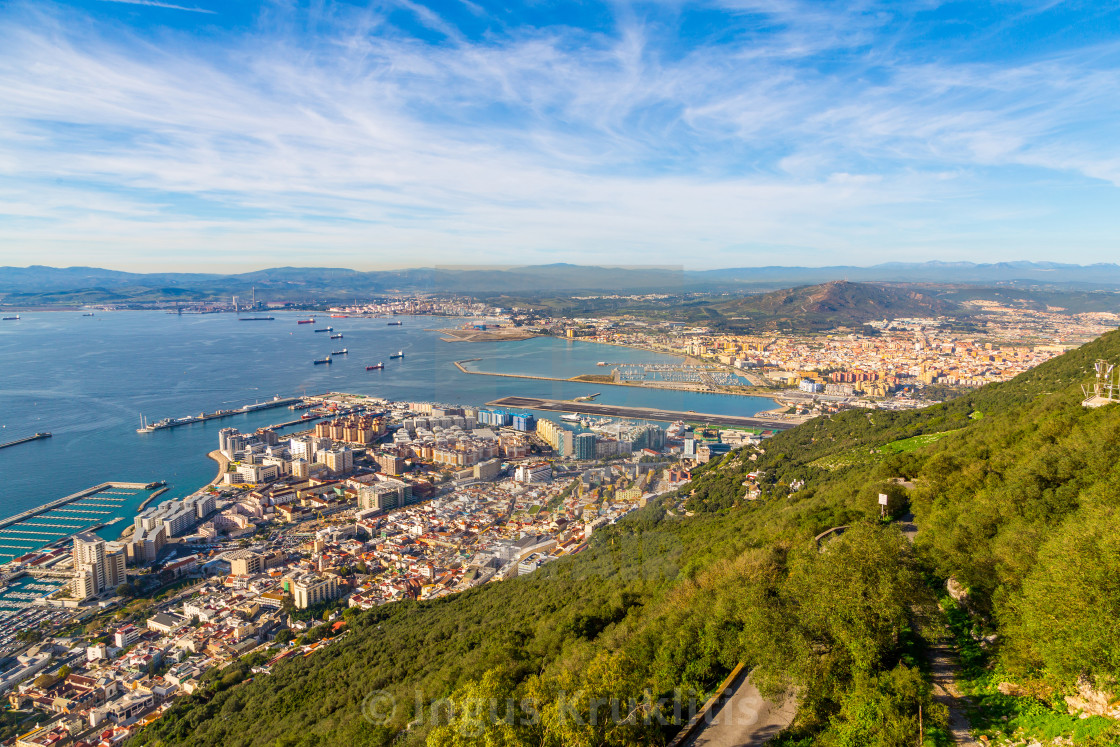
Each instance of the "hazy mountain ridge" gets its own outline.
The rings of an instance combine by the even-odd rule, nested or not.
[[[7,303],[66,303],[70,300],[56,295],[66,291],[84,291],[85,302],[119,302],[122,297],[156,301],[162,297],[209,301],[235,294],[246,298],[255,288],[260,298],[288,300],[339,299],[399,292],[489,294],[499,291],[521,293],[564,292],[632,293],[755,290],[833,281],[1039,285],[1069,285],[1092,288],[1120,288],[1120,264],[1079,265],[1044,262],[1014,262],[987,264],[928,262],[923,263],[887,263],[869,267],[837,266],[812,268],[775,266],[697,271],[659,267],[643,268],[586,266],[559,264],[502,268],[448,268],[430,267],[366,272],[343,268],[311,268],[281,267],[236,274],[180,273],[134,273],[90,267],[0,267],[0,290]],[[169,288],[182,289],[174,293],[164,293]]]
[[[809,317],[828,317],[847,322],[864,322],[876,319],[916,316],[942,315],[959,309],[956,305],[940,299],[927,296],[918,291],[874,284],[838,280],[812,286],[806,286],[772,292],[759,297],[751,297],[728,304],[722,312],[732,311],[737,307],[743,311],[778,316]]]

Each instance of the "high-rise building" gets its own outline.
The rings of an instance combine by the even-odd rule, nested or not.
[[[576,460],[590,460],[596,458],[596,436],[592,433],[582,433],[574,436],[573,442],[573,455]]]
[[[72,585],[73,594],[80,599],[86,599],[110,589],[114,589],[126,579],[126,556],[125,549],[115,544],[107,549],[106,541],[91,532],[82,532],[74,536],[73,561],[75,574]]]
[[[335,598],[339,595],[338,577],[331,575],[319,576],[315,574],[306,574],[292,580],[290,585],[294,603],[297,608],[304,609]]]

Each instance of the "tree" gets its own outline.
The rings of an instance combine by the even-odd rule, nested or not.
[[[69,664],[64,664],[59,670],[57,674],[60,679],[64,679],[71,674],[72,670]]]
[[[116,595],[123,597],[132,597],[135,593],[135,588],[130,582],[125,582],[116,587]]]
[[[285,644],[294,639],[294,635],[290,629],[284,628],[277,633],[274,639],[277,643]]]
[[[1041,548],[1036,566],[1026,579],[1021,592],[1013,602],[1010,616],[1019,620],[1013,631],[1037,656],[1048,671],[1062,681],[1072,685],[1083,675],[1104,679],[1108,685],[1114,686],[1120,669],[1120,633],[1116,621],[1120,615],[1120,580],[1115,572],[1120,565],[1120,521],[1113,508],[1101,507],[1073,513]]]

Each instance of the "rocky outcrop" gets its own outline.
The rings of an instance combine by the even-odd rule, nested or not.
[[[1120,721],[1120,701],[1116,700],[1111,693],[1094,688],[1092,683],[1087,678],[1082,678],[1078,684],[1078,695],[1067,695],[1064,699],[1071,714],[1080,715],[1081,719],[1093,716],[1101,716]]]

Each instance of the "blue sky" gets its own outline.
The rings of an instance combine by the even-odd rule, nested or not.
[[[1102,2],[851,2],[760,0],[493,3],[474,0],[375,3],[224,0],[0,1],[0,265],[91,265],[134,270],[240,270],[283,265],[379,267],[566,262],[704,268],[791,264],[868,264],[899,259],[1116,261],[1120,221],[1120,9]]]

